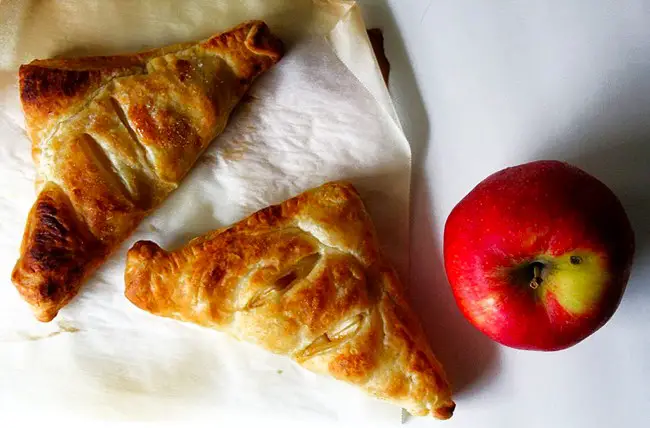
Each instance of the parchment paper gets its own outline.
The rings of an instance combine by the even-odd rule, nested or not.
[[[138,239],[150,239],[171,250],[195,236],[232,223],[268,204],[276,203],[328,180],[349,179],[358,187],[376,223],[383,247],[404,278],[408,262],[408,216],[410,153],[374,59],[356,6],[350,2],[324,1],[207,1],[181,2],[163,1],[15,2],[0,1],[0,37],[0,337],[0,418],[22,417],[45,418],[53,417],[107,419],[228,421],[230,416],[263,415],[266,420],[362,421],[367,427],[399,422],[400,409],[368,397],[347,385],[310,373],[288,360],[209,330],[153,316],[134,307],[123,296],[124,252]],[[10,273],[18,253],[26,216],[34,198],[34,170],[17,94],[16,69],[20,63],[61,54],[108,54],[202,38],[246,19],[262,18],[290,45],[286,56],[277,66],[258,80],[234,115],[225,133],[216,139],[175,193],[159,208],[86,284],[77,298],[50,324],[37,323],[10,283]]]

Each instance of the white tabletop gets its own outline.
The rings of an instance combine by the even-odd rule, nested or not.
[[[560,1],[394,0],[361,2],[368,27],[382,27],[391,66],[390,88],[412,149],[414,161],[411,282],[414,305],[423,318],[433,346],[455,386],[458,408],[447,427],[650,427],[650,1]],[[468,324],[455,306],[442,266],[441,246],[444,221],[455,204],[476,184],[491,173],[505,167],[540,158],[562,159],[577,165],[604,181],[618,194],[631,219],[637,238],[637,253],[631,279],[619,309],[607,325],[585,341],[568,350],[555,353],[519,352],[493,343]],[[411,418],[407,426],[437,426],[437,421]]]

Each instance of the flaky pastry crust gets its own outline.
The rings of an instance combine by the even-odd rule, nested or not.
[[[396,403],[415,415],[430,415],[442,419],[450,418],[455,407],[443,369],[430,349],[423,331],[405,297],[404,290],[395,272],[381,254],[372,222],[357,192],[351,184],[333,181],[277,205],[265,208],[229,228],[215,231],[194,239],[181,249],[169,253],[150,241],[139,241],[128,251],[125,275],[126,297],[138,307],[153,314],[185,321],[220,330],[276,353],[289,356],[307,369],[354,384],[373,396]]]
[[[222,132],[233,109],[256,77],[276,63],[282,55],[282,44],[262,21],[250,21],[198,43],[187,43],[130,55],[40,60],[19,67],[20,94],[36,167],[38,197],[29,214],[18,261],[12,273],[12,280],[39,320],[49,322],[78,291],[82,283],[135,228],[176,187],[211,141]]]

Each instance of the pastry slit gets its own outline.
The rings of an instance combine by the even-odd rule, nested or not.
[[[243,310],[251,310],[262,306],[279,293],[283,293],[299,281],[306,278],[313,271],[321,257],[320,253],[316,253],[305,257],[300,260],[287,272],[282,273],[271,285],[261,290],[254,295],[243,308]]]
[[[344,321],[331,332],[324,333],[296,354],[297,361],[304,361],[310,358],[314,357],[342,344],[356,335],[360,330],[363,324],[365,318],[365,314],[358,314]]]
[[[118,118],[127,131],[134,143],[141,150],[143,155],[142,160],[146,169],[150,175],[157,176],[151,162],[149,151],[145,145],[140,140],[136,132],[131,125],[121,104],[114,97],[110,97],[110,101]]]
[[[102,146],[92,135],[87,133],[82,134],[83,146],[87,151],[103,174],[118,191],[121,194],[131,202],[135,202],[133,196],[118,170]]]
[[[275,286],[279,289],[286,289],[294,283],[305,278],[313,271],[321,257],[320,253],[315,253],[301,259],[288,271],[275,280]]]

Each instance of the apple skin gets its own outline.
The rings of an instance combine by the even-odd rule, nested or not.
[[[634,251],[634,235],[628,218],[619,200],[607,186],[589,174],[567,163],[552,160],[532,162],[498,171],[479,183],[452,211],[446,222],[444,236],[445,269],[457,303],[466,318],[482,332],[499,343],[513,348],[546,351],[565,349],[583,340],[604,325],[617,309],[629,277]]]

